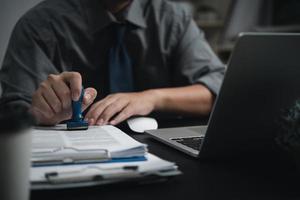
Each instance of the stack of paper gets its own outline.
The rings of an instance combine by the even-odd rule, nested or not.
[[[85,131],[67,131],[65,125],[61,125],[54,128],[38,128],[33,131],[33,138],[32,161],[34,165],[43,164],[54,164],[75,163],[98,162],[102,161],[129,158],[133,158],[142,159],[145,155],[147,151],[147,145],[138,142],[117,128],[112,126],[92,127]]]
[[[31,177],[32,189],[49,189],[73,187],[81,187],[85,186],[106,184],[125,181],[136,180],[143,180],[150,177],[154,178],[164,179],[181,174],[177,168],[176,164],[161,159],[148,153],[146,145],[138,142],[114,126],[91,127],[86,131],[66,131],[66,126],[62,125],[52,128],[38,128],[33,131],[32,160]]]
[[[124,162],[116,163],[118,162],[106,163],[85,164],[77,165],[69,165],[41,167],[32,167],[31,172],[31,188],[36,190],[41,189],[52,189],[67,188],[84,187],[97,185],[110,184],[119,182],[132,181],[150,181],[166,180],[171,177],[182,174],[181,173],[175,164],[161,159],[151,154],[146,154],[146,161]]]

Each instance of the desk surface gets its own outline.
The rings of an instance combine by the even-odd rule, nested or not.
[[[31,200],[36,200],[40,199],[47,200],[79,200],[83,199],[96,200],[122,199],[123,200],[177,199],[194,198],[206,200],[215,199],[269,199],[273,200],[280,199],[300,199],[299,178],[295,171],[295,166],[291,164],[286,164],[286,160],[279,158],[265,158],[252,161],[243,161],[236,163],[216,163],[199,161],[169,147],[165,146],[143,134],[135,134],[131,133],[134,138],[149,145],[149,151],[167,160],[172,161],[177,163],[180,169],[184,174],[166,182],[145,185],[131,184],[122,184],[92,187],[88,188],[51,191],[34,191],[31,195]],[[183,124],[180,122],[164,122],[163,127],[172,127],[182,125],[198,125],[200,124],[192,120]]]

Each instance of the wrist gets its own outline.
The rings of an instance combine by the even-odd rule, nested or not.
[[[147,93],[148,97],[152,103],[153,105],[153,109],[154,111],[158,111],[163,110],[165,102],[165,99],[163,93],[160,89],[149,89],[151,90],[147,90],[143,92]]]

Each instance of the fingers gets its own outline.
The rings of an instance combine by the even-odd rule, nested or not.
[[[123,121],[124,121],[133,116],[134,112],[132,111],[134,111],[133,106],[129,104],[130,105],[125,106],[127,107],[121,111],[110,123],[112,125],[116,125],[122,122]]]
[[[60,101],[62,106],[62,109],[65,110],[70,109],[71,105],[71,92],[69,88],[65,82],[61,81],[55,81],[51,83],[53,89]]]
[[[93,88],[89,88],[85,89],[85,94],[83,100],[83,105],[82,107],[83,111],[87,109],[94,101],[97,96],[97,91]]]
[[[52,123],[60,122],[69,119],[71,116],[71,100],[78,101],[80,97],[82,88],[82,82],[81,75],[76,72],[65,72],[59,75],[54,75],[52,74],[48,76],[47,80],[41,83],[38,89],[33,96],[32,101],[32,105],[33,111],[36,115],[38,121],[41,121],[41,125],[56,125]],[[86,94],[84,98],[84,104],[83,106],[85,110],[94,100],[96,96],[97,92],[93,88],[89,88],[86,90]]]
[[[33,96],[32,100],[33,110],[33,111],[38,111],[38,113],[36,112],[34,113],[38,115],[39,116],[36,116],[38,120],[40,117],[39,115],[43,115],[43,117],[51,118],[54,117],[54,113],[53,111],[44,98],[41,92],[39,91],[37,91]]]
[[[71,92],[72,100],[77,101],[79,100],[81,94],[82,86],[82,80],[81,75],[77,72],[65,72],[61,74],[62,78],[69,86],[71,90]]]
[[[116,95],[111,95],[107,97],[99,102],[93,105],[88,113],[87,112],[86,119],[90,125],[105,125],[109,123],[114,125],[123,121],[134,114],[133,112],[134,108],[135,107],[131,105],[131,99],[129,94],[114,94]],[[117,114],[117,117],[112,121],[111,121]]]
[[[90,109],[85,118],[86,121],[89,121],[90,125],[95,125],[101,114],[102,114],[106,107],[113,103],[113,102],[117,100],[117,99],[112,96],[109,96],[107,97],[93,105]]]
[[[50,85],[45,82],[40,85],[41,89],[42,88],[41,92],[43,97],[44,97],[41,101],[42,104],[44,101],[45,103],[46,101],[50,108],[51,107],[55,114],[61,112],[62,108],[62,106],[61,102]]]
[[[106,107],[102,114],[99,116],[96,123],[97,125],[108,124],[111,119],[118,113],[122,111],[128,104],[128,102],[120,99],[121,100],[118,100]]]

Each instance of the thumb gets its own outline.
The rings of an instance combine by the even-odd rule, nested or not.
[[[84,96],[83,100],[83,104],[82,107],[83,111],[87,109],[94,101],[97,96],[97,91],[93,88],[87,88],[86,87]]]

